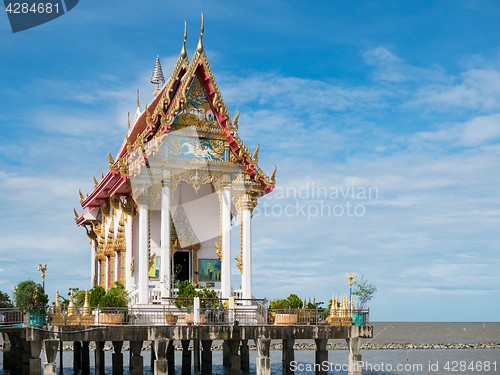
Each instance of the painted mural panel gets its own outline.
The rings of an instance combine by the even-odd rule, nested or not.
[[[157,256],[155,256],[149,270],[149,278],[152,279],[159,279],[160,271],[160,258]]]
[[[221,271],[221,264],[220,260],[208,259],[199,259],[199,281],[220,281]]]

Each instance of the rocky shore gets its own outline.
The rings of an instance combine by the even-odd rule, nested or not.
[[[469,343],[439,344],[417,343],[387,343],[383,344],[379,343],[366,343],[362,345],[361,350],[408,350],[413,349],[418,350],[441,349],[500,349],[500,343]],[[296,343],[294,346],[294,350],[315,350],[316,348],[315,343],[311,342],[312,343]],[[327,350],[348,350],[347,345],[339,343],[328,343]],[[275,343],[270,346],[270,350],[282,350],[282,343]],[[62,346],[64,351],[72,351],[74,347],[70,344]],[[212,345],[212,351],[222,351],[222,345]],[[112,345],[105,345],[104,351],[113,351]],[[95,343],[91,342],[88,348],[92,351],[95,351]],[[249,350],[256,350],[255,344],[249,342]],[[144,345],[142,351],[148,351],[151,349],[149,345]],[[122,351],[129,351],[129,345],[123,345]],[[183,350],[180,344],[175,346],[175,350],[179,351]],[[192,344],[190,345],[189,350],[193,350]],[[0,352],[2,351],[2,347],[0,344]]]

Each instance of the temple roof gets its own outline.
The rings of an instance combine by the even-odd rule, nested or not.
[[[186,33],[185,32],[183,48],[171,75],[167,82],[159,90],[157,94],[141,113],[138,109],[115,159],[109,153],[110,165],[110,170],[96,186],[94,191],[81,202],[83,208],[100,206],[99,201],[115,195],[127,195],[132,192],[128,183],[130,176],[128,168],[131,155],[138,150],[143,150],[146,143],[156,139],[160,142],[169,134],[178,116],[188,105],[187,94],[194,83],[200,83],[219,126],[218,132],[227,140],[232,155],[231,160],[236,160],[245,173],[263,186],[264,194],[271,192],[276,184],[274,180],[276,169],[269,178],[258,166],[258,149],[252,154],[237,134],[239,113],[232,120],[218,87],[205,54],[202,42],[204,28],[202,22],[202,30],[195,54],[190,63],[185,52]],[[158,58],[154,69],[158,75],[161,68]]]

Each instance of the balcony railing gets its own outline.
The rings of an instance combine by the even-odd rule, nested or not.
[[[47,307],[47,314],[36,319],[24,320],[22,315],[18,309],[0,309],[0,326],[13,326],[24,323],[32,325],[69,326],[73,325],[94,326],[129,325],[141,326],[164,325],[278,325],[332,325],[336,326],[367,325],[369,321],[369,310],[341,309],[328,310],[324,309],[267,309],[267,300],[238,300],[234,299],[170,298],[161,305],[155,305],[137,308],[132,307],[122,308]]]

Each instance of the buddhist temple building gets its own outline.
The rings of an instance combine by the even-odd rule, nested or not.
[[[276,169],[268,176],[258,166],[258,145],[252,153],[238,135],[239,112],[232,118],[223,100],[204,51],[203,40],[203,19],[202,28],[195,54],[189,62],[186,51],[186,30],[180,55],[169,79],[165,82],[160,62],[157,58],[151,82],[157,85],[153,100],[142,110],[138,107],[120,148],[114,156],[109,152],[109,169],[99,181],[94,175],[94,190],[85,196],[80,192],[82,214],[75,212],[76,224],[85,228],[90,241],[92,258],[91,269],[92,286],[99,285],[107,289],[119,282],[124,284],[131,297],[131,304],[135,306],[163,303],[177,294],[176,283],[187,280],[196,287],[209,285],[222,298],[234,297],[252,299],[252,257],[251,220],[258,198],[272,192],[275,185]],[[236,262],[241,274],[241,289],[231,286],[231,261]],[[240,249],[231,249],[231,227],[239,224]]]

